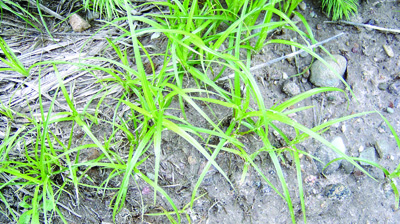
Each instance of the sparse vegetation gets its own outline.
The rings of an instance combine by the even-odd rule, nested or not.
[[[0,190],[9,187],[13,190],[27,192],[18,204],[24,212],[20,215],[12,208],[11,203],[0,191],[0,199],[7,209],[3,213],[20,223],[51,223],[55,215],[68,224],[59,208],[62,195],[67,194],[80,202],[80,187],[91,188],[98,191],[111,191],[115,194],[109,206],[113,208],[113,219],[122,210],[130,184],[140,178],[154,188],[154,203],[160,194],[167,199],[173,211],[147,215],[167,217],[172,223],[181,223],[183,214],[191,222],[188,210],[200,196],[198,189],[211,165],[235,188],[225,170],[216,162],[216,157],[222,152],[235,154],[245,162],[242,168],[242,181],[250,169],[254,169],[271,188],[287,203],[292,222],[296,222],[295,212],[288,185],[282,170],[282,153],[287,152],[294,158],[302,215],[306,223],[306,209],[303,191],[300,154],[309,155],[295,146],[307,139],[313,138],[326,145],[363,172],[369,175],[356,161],[360,159],[347,156],[322,137],[322,133],[333,124],[371,113],[366,112],[332,120],[310,129],[287,116],[296,111],[307,110],[311,107],[292,108],[298,103],[320,93],[336,91],[346,94],[342,89],[329,87],[313,89],[268,108],[257,83],[250,71],[251,55],[266,46],[274,44],[290,45],[303,49],[317,59],[323,59],[308,47],[316,42],[311,29],[302,15],[293,11],[301,1],[262,0],[254,1],[231,0],[224,5],[217,0],[148,2],[141,6],[153,5],[157,8],[167,9],[168,13],[149,13],[144,16],[136,16],[131,13],[135,8],[129,1],[111,1],[93,0],[84,2],[84,7],[104,13],[109,20],[103,28],[115,28],[122,37],[130,39],[131,46],[118,45],[118,39],[106,39],[116,58],[97,56],[82,58],[78,64],[64,61],[41,61],[26,69],[1,37],[0,46],[7,59],[0,58],[8,67],[0,70],[17,72],[25,76],[42,76],[41,71],[51,69],[57,79],[58,87],[53,94],[50,106],[45,106],[40,81],[38,85],[39,98],[36,103],[40,107],[29,114],[19,113],[10,106],[11,102],[1,102],[0,114],[8,121],[0,147],[0,165],[1,179]],[[179,207],[159,183],[159,174],[162,150],[162,132],[173,132],[207,159],[207,163],[199,176],[193,189],[191,199],[184,207]],[[100,87],[97,93],[87,100],[82,108],[78,108],[71,89],[57,67],[63,64],[69,64],[93,76]],[[323,1],[323,6],[335,20],[357,12],[357,4],[353,1]],[[159,33],[166,38],[165,52],[149,53],[139,37],[143,33]],[[275,168],[281,187],[274,186],[254,160],[259,154],[268,154]],[[266,38],[273,29],[284,29],[296,32],[302,39],[298,42]],[[239,137],[250,133],[260,139],[263,145],[249,154]],[[96,185],[87,172],[94,167],[107,170],[110,174],[100,185]],[[187,108],[192,108],[209,129],[187,122]],[[149,157],[154,157],[154,179],[141,171],[141,165],[147,162]],[[213,111],[213,106],[221,106],[231,113],[225,122],[218,120]],[[100,153],[98,157],[84,161],[80,160],[81,151],[95,147]],[[278,148],[272,144],[268,134],[274,130],[285,142],[285,147]],[[232,71],[234,76],[228,83],[229,89],[222,88],[215,80],[226,75],[226,71]],[[400,167],[391,173],[379,164],[370,163],[383,171],[389,179],[399,177]],[[92,142],[73,146],[78,128],[84,137]],[[101,123],[110,127],[111,132],[100,136],[93,131]],[[4,0],[0,0],[0,7],[22,17],[20,13],[10,8],[14,3]],[[289,17],[294,13],[299,16],[306,30],[301,30]],[[292,139],[277,124],[289,125],[296,134]],[[61,123],[68,132],[67,137],[58,135],[54,126]],[[117,150],[123,140],[128,156],[122,157]],[[59,98],[63,99],[65,110],[54,110]],[[14,122],[17,116],[26,119],[24,125],[16,126]],[[119,188],[108,187],[109,181],[121,180]],[[386,119],[382,117],[388,125],[400,148],[400,140]],[[108,96],[113,88],[123,89],[118,96]],[[111,117],[101,116],[103,110],[113,110]],[[399,194],[395,184],[391,181],[398,205]],[[160,58],[162,62],[156,70],[154,57]],[[129,26],[121,27],[119,21],[127,21]],[[199,104],[207,105],[210,111],[205,111]],[[188,80],[194,80],[194,84],[187,88]],[[118,8],[124,16],[116,17]],[[174,115],[169,111],[178,111],[181,116]],[[219,139],[216,144],[211,142],[212,137]],[[129,55],[129,49],[133,52],[133,61]],[[262,14],[263,18],[261,23],[256,22]],[[96,72],[105,73],[100,78]],[[26,102],[28,108],[34,102]],[[94,62],[102,62],[100,66]]]

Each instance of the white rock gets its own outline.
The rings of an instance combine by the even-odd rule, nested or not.
[[[340,83],[341,81],[338,75],[342,77],[343,77],[345,71],[347,66],[347,59],[340,55],[333,55],[333,56],[336,60],[335,62],[332,58],[328,56],[323,58],[337,73],[337,74],[328,68],[325,64],[318,60],[312,65],[311,70],[310,82],[317,86],[324,87],[337,87]]]
[[[347,129],[345,125],[342,125],[341,129],[343,133],[345,133]]]
[[[159,32],[154,32],[151,36],[151,40],[159,38],[161,35],[161,33]]]
[[[299,9],[303,11],[307,8],[305,7],[307,7],[305,2],[300,2],[298,5]]]
[[[72,14],[69,19],[69,22],[72,28],[75,32],[82,32],[86,30],[92,26],[85,20],[82,17],[75,13],[76,14]]]
[[[282,72],[282,79],[286,80],[287,78],[288,80],[288,75],[284,72]]]
[[[386,53],[389,57],[394,57],[394,53],[392,49],[389,45],[383,45],[383,47]]]
[[[340,137],[335,137],[332,141],[331,143],[339,150],[343,153],[346,153],[346,148],[342,138]]]

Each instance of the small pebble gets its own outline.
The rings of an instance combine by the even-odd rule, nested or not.
[[[359,157],[362,159],[372,162],[375,162],[376,164],[377,160],[376,151],[374,147],[367,147],[366,149],[361,152]],[[360,161],[360,164],[363,166],[372,166],[368,163]]]
[[[386,53],[389,57],[394,57],[394,53],[392,49],[389,45],[383,45],[383,47]]]
[[[341,200],[347,197],[351,194],[350,190],[344,185],[339,183],[340,184],[336,184],[328,185],[325,189],[324,196],[328,197],[330,199]]]
[[[303,58],[308,56],[308,52],[304,51],[303,51],[299,54],[300,56],[301,57]]]
[[[345,125],[342,125],[341,129],[343,134],[344,133],[345,133],[347,129]]]
[[[389,141],[382,140],[380,140],[375,142],[375,148],[378,154],[379,158],[384,158],[384,157],[389,151],[391,147],[390,146],[388,142]]]
[[[312,12],[311,10],[310,15],[312,18],[316,18],[317,16],[315,12],[313,10]]]
[[[82,32],[86,30],[92,26],[85,20],[82,17],[75,13],[76,14],[72,14],[69,19],[69,22],[72,28],[75,32]]]
[[[394,109],[390,108],[392,107],[387,107],[386,110],[388,113],[393,114],[394,113]]]
[[[298,5],[299,9],[303,11],[307,8],[305,7],[307,7],[305,2],[300,2]]]
[[[388,88],[388,84],[386,83],[379,83],[378,85],[378,89],[383,90],[383,91],[387,89]]]
[[[299,17],[296,15],[295,15],[292,17],[292,21],[295,22],[301,21],[300,17]]]
[[[305,67],[302,72],[304,72],[303,75],[304,78],[308,79],[310,75],[310,72],[308,67]]]
[[[161,36],[161,32],[154,32],[151,36],[151,40],[157,39]]]
[[[378,132],[381,133],[385,133],[386,131],[386,126],[385,122],[382,122],[378,127]]]
[[[317,24],[316,27],[317,30],[321,30],[323,28],[322,25],[323,24]]]
[[[299,86],[295,83],[291,81],[287,82],[284,83],[282,87],[283,92],[287,94],[289,96],[294,96],[300,94],[301,91]]]

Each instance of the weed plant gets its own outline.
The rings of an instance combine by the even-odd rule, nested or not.
[[[8,57],[12,70],[28,75],[35,69],[52,65],[59,84],[58,90],[68,103],[69,111],[53,112],[56,93],[48,111],[44,110],[40,96],[40,119],[27,115],[21,115],[9,108],[7,104],[1,104],[0,111],[11,123],[15,116],[23,116],[31,122],[12,133],[8,126],[6,136],[0,146],[0,169],[9,181],[0,185],[0,189],[7,187],[30,190],[35,192],[23,199],[21,206],[26,210],[19,216],[0,192],[0,198],[13,218],[21,223],[50,223],[55,214],[67,223],[58,206],[62,194],[70,194],[79,202],[80,187],[86,187],[101,191],[117,191],[110,205],[113,209],[113,219],[123,207],[132,180],[141,179],[154,188],[154,204],[159,193],[170,203],[172,210],[161,213],[145,214],[152,216],[164,216],[174,223],[181,223],[183,214],[191,222],[188,211],[199,197],[198,189],[210,167],[214,166],[234,190],[234,185],[216,161],[217,156],[222,152],[235,154],[244,161],[241,182],[245,179],[248,170],[254,169],[262,178],[287,204],[292,223],[296,222],[292,199],[280,162],[281,154],[286,150],[294,159],[304,223],[306,220],[306,210],[304,200],[300,162],[300,154],[309,155],[295,146],[311,137],[333,149],[341,158],[347,160],[360,170],[369,175],[356,161],[360,159],[347,156],[322,137],[322,133],[333,124],[372,112],[356,114],[332,120],[312,128],[308,128],[288,117],[290,113],[310,109],[310,107],[288,109],[302,101],[319,93],[334,91],[345,92],[337,88],[316,88],[300,94],[270,108],[266,108],[264,99],[256,81],[250,72],[251,54],[270,44],[287,44],[303,49],[317,59],[322,60],[308,45],[316,42],[304,17],[293,11],[300,1],[247,1],[226,1],[226,6],[217,0],[193,1],[192,0],[146,3],[169,9],[169,14],[149,14],[145,16],[134,16],[128,13],[126,17],[116,18],[105,26],[114,26],[121,30],[123,35],[131,37],[135,66],[129,64],[129,50],[108,39],[109,45],[119,58],[115,60],[103,57],[86,58],[109,63],[105,68],[83,61],[73,64],[86,72],[101,71],[110,75],[106,78],[96,78],[103,87],[96,95],[89,99],[83,110],[78,110],[56,66],[68,62],[58,61],[40,62],[25,70],[11,53]],[[193,189],[191,200],[182,208],[177,207],[173,199],[158,182],[162,149],[162,133],[166,131],[173,132],[186,141],[208,160]],[[144,34],[162,33],[167,39],[165,52],[151,55],[136,36]],[[201,108],[200,103],[221,106],[233,112],[226,128]],[[280,187],[274,186],[265,171],[260,168],[254,160],[257,156],[264,154],[270,157],[280,181]],[[117,98],[112,98],[118,104],[113,108],[114,114],[110,120],[99,116],[110,88],[121,88],[124,92]],[[267,40],[267,33],[275,28],[288,29],[296,32],[302,39],[302,44],[283,40]],[[247,133],[256,134],[264,145],[250,154],[238,138]],[[109,170],[111,175],[99,185],[95,185],[86,172],[93,167]],[[113,150],[118,144],[117,133],[123,133],[129,146],[127,161]],[[186,106],[193,108],[201,120],[205,121],[210,128],[197,127],[187,121]],[[50,126],[60,122],[69,123],[70,133],[67,140],[58,137]],[[98,148],[101,152],[99,158],[79,163],[80,151],[89,148]],[[74,147],[72,143],[77,125],[92,142]],[[100,140],[91,129],[101,123],[110,125],[113,131]],[[142,172],[142,164],[149,161],[149,154],[154,155],[154,181]],[[365,161],[381,169],[390,178],[398,203],[399,193],[392,179],[399,177],[400,166],[392,173],[377,164]],[[215,81],[230,69],[235,75],[229,82],[230,89],[224,89]],[[285,142],[285,148],[276,148],[267,136],[273,131],[277,132]],[[168,114],[173,101],[178,101],[182,117]],[[290,138],[275,123],[290,126],[296,133],[295,137]],[[289,17],[292,13],[298,14],[307,32],[301,30]],[[121,185],[117,189],[107,186],[111,179],[122,177]],[[184,85],[184,77],[196,80],[196,86],[188,88]],[[128,118],[119,116],[118,112],[125,105],[131,113]],[[124,0],[119,6],[130,13],[133,9],[128,1]],[[155,55],[164,61],[157,71],[152,59]],[[12,155],[17,150],[23,151],[23,159],[15,162]],[[151,74],[146,74],[144,67],[145,60],[151,65]],[[129,29],[118,26],[118,21],[128,21]],[[217,137],[220,141],[215,145],[209,144],[210,137]],[[95,114],[87,112],[90,104],[96,104]],[[386,119],[382,117],[388,124],[400,147],[400,140]],[[108,7],[97,1],[92,1],[94,7]],[[259,15],[263,15],[262,23],[256,24]],[[68,184],[74,187],[74,193],[67,189]],[[255,34],[251,34],[253,29],[262,29]],[[137,23],[148,25],[138,29]],[[62,178],[63,183],[56,182],[56,178]],[[247,132],[242,132],[240,127],[246,127]],[[220,71],[212,68],[220,66]],[[27,137],[34,139],[28,143]],[[99,101],[93,100],[100,95]],[[271,21],[274,16],[278,21]]]

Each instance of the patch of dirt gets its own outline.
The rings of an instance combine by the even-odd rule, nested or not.
[[[396,132],[400,133],[399,96],[389,92],[389,85],[400,80],[400,35],[336,23],[325,23],[328,19],[321,11],[320,1],[306,0],[307,8],[302,13],[308,21],[316,39],[321,41],[342,32],[346,34],[324,45],[330,53],[343,55],[348,61],[345,79],[354,92],[354,97],[346,90],[351,99],[349,105],[343,93],[327,93],[318,95],[299,103],[297,107],[311,105],[315,107],[292,115],[293,119],[309,128],[316,126],[328,120],[366,111],[379,111],[389,120]],[[342,167],[328,176],[320,175],[314,160],[304,155],[301,159],[303,184],[307,218],[308,223],[397,223],[400,218],[400,213],[394,209],[394,195],[382,171],[365,166],[377,182],[355,169],[349,172]],[[213,166],[208,171],[198,191],[200,198],[195,201],[192,209],[185,210],[193,223],[291,223],[290,213],[285,202],[251,167],[241,182],[244,162],[240,157],[230,153],[221,152],[215,160],[227,174],[234,188],[226,180]],[[205,158],[184,140],[172,132],[166,131],[162,135],[163,142],[159,183],[172,199],[178,208],[182,208],[190,202],[193,189],[207,162]],[[386,142],[390,147],[377,162],[390,171],[395,169],[400,159],[400,152],[390,131],[378,113],[354,118],[333,126],[322,135],[329,141],[338,136],[343,139],[349,156],[359,157],[361,149],[376,145],[377,140]],[[257,79],[267,108],[290,97],[281,91],[284,82],[293,82],[304,92],[315,87],[303,76],[294,76],[310,65],[312,58],[308,55],[276,63],[252,73]],[[140,178],[131,179],[125,204],[116,218],[116,223],[170,223],[166,216],[149,216],[148,214],[174,210],[167,200],[160,195],[154,205],[154,189]],[[112,190],[102,191],[81,187],[80,192],[80,201],[78,205],[73,193],[64,195],[60,200],[68,209],[60,208],[68,223],[112,223],[112,209],[109,205],[116,192]],[[359,23],[373,22],[377,27],[400,28],[399,3],[392,2],[362,1],[357,16],[351,17],[351,21]],[[303,223],[295,166],[289,154],[282,154],[286,157],[283,169],[298,222]],[[65,46],[49,53],[42,49],[40,54],[51,58],[58,54],[60,59],[78,57],[78,53],[87,37],[67,36],[56,36]],[[253,55],[252,62],[254,66],[292,52],[290,46],[268,45],[258,54]],[[264,151],[253,160],[278,190],[282,192],[281,185],[272,161]],[[85,75],[67,88],[80,90],[77,101],[85,105],[88,90],[92,96],[101,87],[85,82]],[[102,185],[111,172],[93,167],[86,171],[93,181],[84,178],[83,183]],[[261,140],[251,134],[240,138],[249,154],[263,147]],[[94,55],[102,54],[106,41],[100,35],[82,51]],[[197,112],[191,107],[186,111],[189,122],[199,127],[210,128],[206,122],[199,121]],[[154,176],[154,156],[149,149],[149,158],[142,166],[142,172],[149,177]],[[321,143],[308,139],[297,147],[313,155]],[[215,120],[229,120],[230,111],[225,108],[214,106]],[[113,130],[105,124],[97,126],[95,135],[101,139],[109,137]],[[23,85],[15,81],[11,87],[2,82],[2,103],[8,97],[7,93]],[[77,128],[74,134],[80,141],[73,142],[73,147],[90,142],[88,137],[83,138],[83,131]],[[144,44],[155,45],[154,50],[163,45],[162,40],[153,40],[149,37],[142,37]],[[119,187],[123,176],[117,176],[106,183],[109,188]],[[127,158],[126,144],[122,143],[115,152],[122,158]],[[299,37],[291,31],[273,37],[288,40]],[[6,198],[20,198],[9,188],[1,191]],[[113,105],[103,108],[102,117],[113,116]],[[56,81],[49,79],[49,85],[45,87],[46,92],[56,89]],[[97,153],[94,149],[88,149],[84,156],[88,160]],[[271,134],[272,143],[280,147],[280,139]],[[391,58],[384,49],[387,44],[395,53]],[[280,126],[289,136],[295,134],[289,127]],[[7,41],[16,38],[26,38],[30,41],[37,41],[33,38],[4,36]],[[26,96],[25,92],[13,98],[15,103]],[[104,24],[92,24],[91,30],[98,30]],[[69,129],[68,125],[61,124],[53,129]],[[3,34],[15,32],[12,27],[7,27]],[[42,40],[43,47],[51,45],[49,40]],[[38,61],[39,56],[26,63],[30,65]],[[0,222],[9,220],[1,212]],[[114,90],[109,95],[117,96],[122,92]],[[34,90],[25,88],[31,95],[37,94]],[[70,45],[64,38],[71,38],[74,44]],[[218,143],[219,139],[211,139],[210,144]],[[206,105],[202,105],[203,110],[211,113]],[[121,108],[119,112],[122,117],[126,108]],[[173,102],[172,107],[179,108],[178,102]],[[67,77],[69,69],[65,67],[64,73]],[[60,219],[55,218],[54,223],[62,223]],[[326,55],[319,48],[317,54]],[[37,95],[30,99],[36,103]],[[183,224],[188,222],[183,214]],[[170,114],[180,113],[171,109]],[[196,85],[187,79],[188,85]],[[317,17],[311,17],[312,11]],[[74,192],[72,185],[69,191]],[[343,83],[340,88],[345,89]]]

